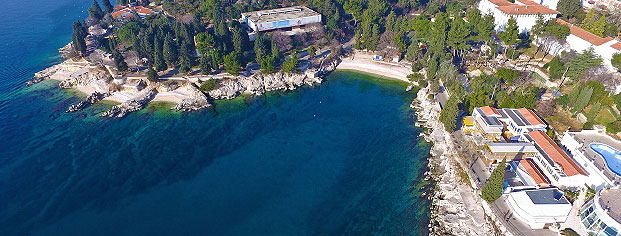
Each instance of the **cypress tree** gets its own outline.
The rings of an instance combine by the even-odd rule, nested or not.
[[[254,49],[256,57],[256,62],[258,63],[262,63],[263,59],[268,56],[268,50],[269,45],[267,44],[266,40],[261,34],[257,34],[256,37],[254,45]]]
[[[167,66],[164,59],[163,60],[163,56],[160,51],[160,53],[156,52],[154,56],[154,65],[156,70],[159,71],[165,71],[167,68]]]
[[[504,158],[502,162],[494,169],[489,178],[486,184],[482,190],[482,198],[489,203],[492,203],[500,197],[502,193],[506,163],[506,158]]]
[[[280,52],[278,47],[274,41],[272,41],[271,44],[271,51],[272,57],[277,64],[280,60],[280,56],[281,58]]]
[[[85,40],[86,34],[82,25],[79,20],[78,22],[74,22],[73,27],[73,33],[72,38],[73,46],[76,51],[76,52],[80,54],[80,56],[85,56],[87,51],[87,48]]]
[[[177,46],[176,44],[173,40],[172,35],[169,33],[166,37],[164,41],[163,50],[163,56],[169,67],[173,67],[175,63],[176,63],[178,59],[178,55]]]
[[[113,53],[113,57],[116,68],[120,71],[126,71],[128,70],[128,66],[124,58],[121,53],[119,53],[116,49]]]
[[[102,4],[104,8],[104,12],[107,13],[111,13],[113,11],[113,7],[109,0],[102,0]]]
[[[240,67],[241,67],[240,58],[241,57],[238,52],[234,51],[229,54],[225,56],[224,57],[224,63],[225,69],[229,74],[234,75],[239,75]]]
[[[88,10],[89,15],[94,18],[98,20],[102,19],[104,15],[104,13],[99,5],[96,0],[94,0],[92,5]]]

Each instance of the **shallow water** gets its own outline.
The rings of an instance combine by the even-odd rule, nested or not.
[[[112,105],[101,103],[75,114],[63,113],[69,105],[80,100],[81,94],[71,90],[60,90],[55,82],[47,81],[28,88],[22,86],[35,72],[60,61],[55,50],[68,42],[71,36],[71,21],[84,17],[91,1],[56,0],[26,1],[8,0],[2,13],[0,59],[0,101],[0,235],[167,235],[172,234],[195,235],[370,235],[427,235],[429,204],[419,191],[430,148],[417,137],[420,131],[413,127],[414,117],[408,105],[415,95],[404,92],[405,85],[351,72],[334,72],[321,86],[284,93],[276,92],[259,98],[218,101],[215,110],[190,113],[169,112],[170,104],[156,103],[123,119],[104,119],[97,116]]]

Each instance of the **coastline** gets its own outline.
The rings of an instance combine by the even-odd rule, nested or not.
[[[341,63],[337,66],[336,70],[350,70],[362,72],[388,78],[399,80],[410,83],[407,77],[410,73],[409,68],[394,64],[385,62],[379,62],[373,61],[369,59],[359,59],[360,57],[364,57],[365,54],[355,53],[355,56],[345,57],[341,58]]]

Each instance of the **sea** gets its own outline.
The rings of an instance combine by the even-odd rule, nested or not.
[[[418,137],[421,130],[414,127],[415,115],[408,105],[417,96],[412,92],[405,92],[405,84],[378,77],[347,71],[337,71],[328,76],[323,84],[287,92],[272,92],[260,97],[242,97],[227,101],[217,101],[214,109],[185,113],[170,111],[171,103],[152,103],[145,109],[122,118],[100,118],[99,114],[115,104],[102,102],[77,113],[64,113],[68,106],[80,101],[85,95],[73,90],[61,90],[55,81],[45,81],[30,87],[24,86],[34,73],[62,61],[57,50],[71,40],[71,22],[86,18],[92,0],[3,0],[0,9],[0,142],[0,235],[410,235],[427,235],[431,206],[426,196],[430,184],[424,180],[430,146]]]

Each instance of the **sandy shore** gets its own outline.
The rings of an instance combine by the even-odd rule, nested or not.
[[[396,79],[404,81],[409,83],[407,76],[411,73],[411,69],[405,66],[384,62],[373,61],[365,58],[360,59],[358,54],[353,57],[348,57],[342,58],[342,62],[337,66],[337,69],[346,70],[354,70],[377,75]]]

